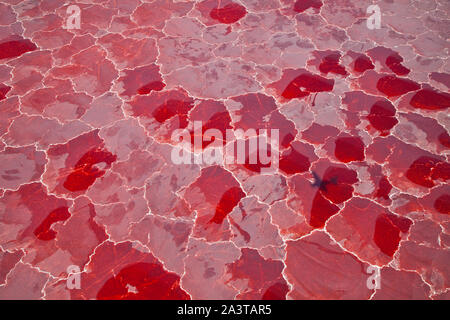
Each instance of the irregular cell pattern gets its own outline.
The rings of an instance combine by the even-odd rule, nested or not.
[[[450,299],[450,152],[449,119],[450,93],[450,4],[448,0],[122,0],[55,1],[51,0],[4,0],[0,2],[0,299]],[[218,146],[226,148],[242,144],[248,152],[245,163],[196,161],[175,163],[172,156],[177,144],[171,136],[179,128],[188,133],[187,151],[205,156]],[[232,134],[238,131],[279,129],[279,145],[268,140],[251,153],[248,138]],[[279,148],[276,170],[258,155]],[[380,26],[373,24],[374,11],[366,10],[373,5],[379,6]],[[217,142],[206,138],[208,128],[223,135]],[[199,131],[194,129],[196,121],[204,125]]]

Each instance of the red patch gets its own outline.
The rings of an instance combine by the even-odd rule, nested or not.
[[[389,182],[387,178],[384,175],[382,179],[380,179],[377,191],[375,196],[379,198],[382,198],[388,200],[389,198],[390,191],[392,190],[392,186]]]
[[[69,175],[64,183],[64,187],[68,190],[73,192],[85,190],[94,183],[96,179],[104,175],[106,171],[102,169],[95,166],[97,164],[103,163],[107,164],[105,168],[110,168],[111,164],[116,161],[117,157],[111,153],[105,150],[98,148],[94,148],[96,149],[92,149],[82,156],[80,160],[76,164],[74,168],[72,173]]]
[[[427,110],[444,110],[450,107],[450,95],[446,93],[441,93],[428,89],[422,89],[415,94],[410,101],[410,105],[416,108]]]
[[[0,46],[0,59],[12,58],[20,56],[25,53],[31,51],[33,51],[37,49],[36,45],[34,43],[27,39],[22,39],[24,40],[15,40],[1,43]]]
[[[347,73],[344,66],[339,65],[340,55],[338,54],[332,54],[323,58],[322,62],[319,66],[319,70],[323,73],[327,74],[329,73],[333,73],[346,76],[348,74]]]
[[[397,250],[400,239],[400,231],[390,220],[386,215],[381,215],[377,218],[376,222],[374,236],[374,240],[375,244],[379,247],[382,252],[391,257],[392,257]]]
[[[335,143],[336,147],[335,150],[335,154],[336,158],[342,162],[347,163],[353,161],[362,161],[365,159],[364,152],[364,144],[361,139],[362,138],[356,137],[343,137],[336,139]]]
[[[0,101],[5,99],[6,98],[6,94],[10,91],[11,87],[3,85],[0,85]]]
[[[322,228],[327,220],[332,216],[339,212],[339,208],[323,197],[321,193],[317,192],[314,198],[312,205],[311,214],[309,223],[312,227],[317,228]]]
[[[307,96],[313,92],[329,92],[333,90],[334,84],[334,80],[325,78],[318,75],[310,74],[302,74],[296,78],[291,82],[289,84],[283,92],[282,96],[288,99],[299,98]]]
[[[135,263],[124,268],[116,275],[106,281],[106,282],[97,294],[97,299],[102,300],[190,300],[189,295],[179,286],[180,277],[176,274],[165,271],[160,264],[152,263]]]
[[[246,15],[246,8],[236,3],[231,3],[229,4],[228,4],[222,8],[216,8],[212,10],[211,10],[210,14],[211,18],[217,20],[222,23],[229,24],[236,22],[242,18]]]
[[[355,70],[354,71],[362,73],[367,70],[374,69],[375,67],[369,57],[365,56],[366,55],[362,55],[355,59],[353,69]]]
[[[304,155],[300,153],[296,150],[291,147],[281,155],[279,162],[279,168],[284,172],[288,174],[294,174],[304,172],[308,170],[311,164],[308,158]]]
[[[450,195],[448,194],[444,194],[435,200],[434,204],[434,208],[439,212],[443,214],[450,214]]]
[[[402,76],[409,74],[410,70],[402,65],[401,62],[403,62],[403,58],[399,55],[397,54],[393,54],[387,57],[385,62],[388,67],[396,74]]]
[[[221,198],[218,204],[217,203],[215,214],[211,220],[211,222],[218,224],[222,224],[226,217],[233,209],[245,195],[241,188],[236,186],[231,188],[224,193]]]
[[[435,184],[435,180],[441,179],[445,181],[450,179],[450,165],[440,160],[426,156],[423,156],[414,161],[409,168],[406,173],[406,177],[411,181],[417,184],[428,188],[432,188]]]
[[[376,102],[371,108],[370,113],[367,118],[373,127],[382,133],[382,135],[387,135],[390,129],[392,129],[398,122],[397,118],[395,118],[396,110],[394,106],[390,102],[381,100]]]
[[[294,5],[294,9],[292,9],[296,12],[301,13],[305,11],[310,8],[319,9],[322,7],[323,3],[319,0],[298,0]]]
[[[385,76],[379,79],[377,83],[377,89],[390,98],[391,97],[401,96],[402,95],[409,92],[419,90],[421,86],[415,82],[411,80],[389,75],[390,76]]]
[[[70,214],[67,207],[59,207],[51,212],[44,220],[34,231],[34,233],[39,240],[47,241],[56,238],[56,232],[51,229],[52,224],[58,221],[63,221],[67,220],[70,216]]]

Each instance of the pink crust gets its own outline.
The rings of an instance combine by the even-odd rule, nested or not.
[[[73,2],[70,9],[60,1],[7,1],[0,4],[0,299],[437,299],[448,298],[450,275],[450,192],[449,133],[450,79],[448,44],[445,40],[449,8],[445,1],[377,1],[382,15],[380,29],[367,27],[369,1],[319,0],[200,0],[196,1],[154,0],[108,0]],[[215,163],[200,161],[214,149],[239,147],[248,152],[243,161]],[[268,139],[251,151],[251,138],[236,133],[254,129],[259,132],[277,129],[278,143]],[[173,155],[179,146],[172,136],[181,131],[188,142],[183,147],[191,152],[186,162],[175,163]],[[377,270],[378,287],[369,282],[373,270]],[[264,162],[262,155],[270,150],[270,162]],[[191,159],[191,153],[203,154],[199,161]],[[81,18],[79,27],[74,23],[78,11]],[[205,138],[213,131],[215,139]]]

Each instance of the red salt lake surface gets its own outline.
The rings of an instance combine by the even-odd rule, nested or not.
[[[450,299],[450,162],[450,125],[449,2],[444,0],[355,1],[337,0],[197,0],[97,0],[69,3],[79,8],[80,26],[73,26],[64,1],[3,0],[0,4],[0,299]],[[175,143],[171,138],[173,131],[184,128],[195,143],[194,120],[204,123],[199,137],[212,128],[223,134],[219,146],[235,146],[242,137],[225,135],[226,130],[279,130],[279,167],[273,173],[262,173],[269,163],[173,163],[171,156]],[[367,28],[368,6],[378,4],[382,16],[380,29]],[[79,267],[80,288],[68,288],[69,266]],[[379,269],[379,287],[368,286],[371,266]],[[201,140],[202,151],[213,147],[212,141]]]

